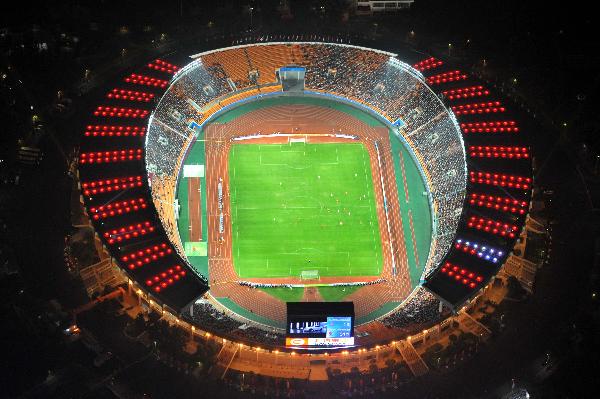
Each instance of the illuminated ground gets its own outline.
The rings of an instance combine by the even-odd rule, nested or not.
[[[302,271],[318,270],[319,276],[375,276],[381,273],[383,259],[368,152],[361,143],[335,144],[316,144],[293,143],[285,145],[234,145],[229,154],[229,172],[232,189],[231,198],[234,267],[240,278],[299,277]]]

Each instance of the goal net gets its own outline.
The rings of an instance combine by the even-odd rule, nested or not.
[[[301,272],[300,276],[301,280],[318,280],[320,279],[319,272],[318,270],[305,270]]]

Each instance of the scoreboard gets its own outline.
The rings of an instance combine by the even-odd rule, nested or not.
[[[354,307],[352,302],[287,302],[287,309],[286,346],[291,347],[310,349],[340,348],[354,346]]]
[[[277,77],[280,82],[282,86],[282,91],[287,92],[300,92],[304,91],[305,86],[305,82],[306,68],[293,65],[281,67],[276,72]]]

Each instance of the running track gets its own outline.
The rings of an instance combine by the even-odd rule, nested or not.
[[[211,123],[205,129],[206,150],[207,214],[209,234],[209,276],[211,280],[211,294],[216,297],[227,297],[256,314],[278,321],[285,321],[285,304],[262,291],[239,286],[236,282],[238,278],[232,265],[229,199],[228,156],[232,137],[259,133],[266,134],[278,132],[305,135],[310,142],[310,135],[340,133],[357,135],[369,152],[377,205],[377,210],[384,255],[384,269],[381,274],[388,282],[361,288],[346,298],[355,302],[356,317],[364,316],[390,301],[401,301],[410,293],[411,289],[406,250],[398,199],[393,161],[387,128],[372,127],[346,113],[331,108],[311,105],[295,104],[256,109],[227,123]],[[388,214],[391,224],[391,238],[387,231],[381,186],[380,171],[374,144],[376,140],[378,144],[382,160],[381,171],[388,199]],[[217,183],[223,178],[223,207],[225,231],[222,237],[218,231]],[[391,239],[393,245],[397,274],[392,274],[391,257],[388,243]]]
[[[202,239],[202,234],[201,201],[201,192],[200,177],[188,177],[188,196],[189,218],[189,238],[191,242],[200,242]]]

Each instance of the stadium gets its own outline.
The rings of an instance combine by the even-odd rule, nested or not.
[[[446,330],[452,323],[467,323],[483,336],[487,332],[464,311],[492,284],[524,227],[531,200],[532,172],[527,139],[501,97],[469,74],[423,53],[407,50],[401,54],[341,43],[272,40],[226,47],[190,55],[177,53],[147,63],[118,80],[94,110],[85,130],[78,159],[82,200],[98,235],[142,302],[193,334],[220,342],[219,361],[223,375],[236,359],[258,363],[269,359],[310,374],[311,361],[357,360],[376,350],[378,355],[398,350],[415,376],[426,372],[427,367],[416,353],[415,347]],[[286,342],[286,304],[293,302],[351,302],[354,307],[353,344],[318,348],[306,357],[307,347]]]

